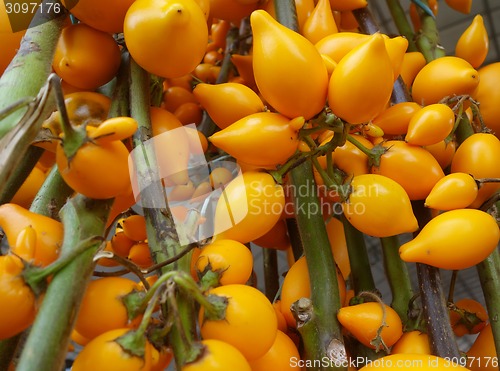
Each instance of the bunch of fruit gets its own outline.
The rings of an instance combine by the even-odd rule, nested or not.
[[[0,2],[0,38],[4,47],[0,60],[0,150],[3,154],[0,191],[1,262],[0,266],[0,368],[7,370],[60,370],[70,351],[78,350],[71,370],[164,370],[174,361],[178,370],[399,369],[498,369],[497,353],[500,349],[500,272],[498,208],[500,189],[500,62],[483,65],[488,53],[488,34],[479,14],[459,38],[453,55],[444,55],[435,28],[438,1],[414,0],[409,9],[411,24],[398,1],[388,2],[402,36],[388,36],[379,31],[364,0],[109,0],[62,0],[63,7],[50,7],[44,20],[25,31],[11,32],[13,4]],[[470,298],[453,299],[453,281],[446,300],[439,270],[463,271],[476,265],[487,307]],[[375,286],[364,240],[365,235],[379,239],[393,301],[384,303]],[[264,286],[256,284],[253,254],[259,248],[266,258]],[[277,252],[287,253],[289,269],[282,281],[277,275]],[[447,0],[445,4],[462,13],[470,13],[471,1]],[[456,337],[479,334],[470,349],[459,349]],[[407,263],[416,264],[418,278],[410,277]]]

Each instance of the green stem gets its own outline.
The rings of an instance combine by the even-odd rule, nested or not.
[[[296,262],[303,254],[303,246],[298,228],[297,221],[295,218],[287,218],[286,221],[287,226],[287,230],[289,237],[294,258]]]
[[[54,166],[49,172],[42,186],[36,196],[30,208],[30,211],[43,215],[48,216],[56,220],[59,220],[59,211],[63,206],[74,191],[65,183],[56,166]]]
[[[51,12],[37,12],[32,24],[38,24],[38,26],[29,28],[23,38],[20,48],[18,52],[0,79],[0,111],[6,107],[19,100],[28,97],[35,97],[46,82],[47,78],[52,71],[52,62],[57,42],[67,14],[66,12],[55,13],[55,7],[46,6],[44,9],[51,9]],[[18,122],[26,110],[19,110],[0,121],[0,138],[4,137]],[[46,0],[45,2],[55,3],[52,0]]]
[[[492,330],[495,346],[496,354],[500,354],[500,298],[498,294],[500,291],[500,253],[496,248],[489,257],[477,265],[477,269],[484,295],[489,318],[490,325]]]
[[[265,291],[266,296],[272,303],[279,289],[278,261],[277,256],[277,252],[275,249],[263,248],[263,260]]]
[[[428,63],[435,59],[442,57],[446,55],[444,48],[440,45],[439,40],[439,34],[436,23],[435,18],[425,13],[421,8],[417,7],[421,22],[421,30],[416,39],[416,44],[419,51],[423,54],[425,59]],[[423,3],[427,4],[427,0],[422,0]]]
[[[400,247],[398,236],[393,236],[389,237],[380,238],[383,252],[385,270],[392,292],[392,301],[391,306],[399,315],[404,325],[405,325],[408,320],[408,315],[409,303],[413,296],[414,296],[410,277],[406,264],[401,259],[399,255],[399,245]]]
[[[409,22],[405,12],[401,5],[399,0],[386,0],[387,5],[391,14],[393,20],[400,35],[404,36],[408,41],[408,47],[407,52],[412,52],[417,51],[417,49],[414,38],[414,33],[412,27]]]
[[[305,191],[296,193],[294,201],[298,226],[307,262],[311,287],[312,315],[310,320],[315,329],[310,331],[308,338],[303,338],[307,359],[321,359],[332,356],[330,352],[332,346],[336,347],[342,343],[342,334],[336,315],[337,311],[341,306],[335,263],[332,255],[319,201],[317,195],[316,187],[312,174],[312,167],[310,162],[306,162],[290,172],[292,186]],[[332,367],[332,369],[342,369],[342,367]]]
[[[372,291],[376,290],[375,284],[372,273],[369,259],[363,234],[355,228],[351,224],[344,215],[340,215],[340,219],[343,224],[351,269],[351,284],[355,294],[365,291]]]
[[[180,244],[172,214],[171,214],[161,182],[155,171],[156,167],[156,159],[153,147],[143,145],[151,136],[149,85],[149,75],[130,58],[130,101],[131,117],[135,118],[139,124],[139,128],[133,138],[135,168],[139,185],[141,190],[141,200],[143,207],[150,250],[155,263],[160,263],[174,256],[178,256],[183,249]],[[192,298],[180,291],[177,295],[177,304],[184,334],[179,334],[179,326],[175,326],[169,335],[173,350],[177,367],[181,368],[189,354],[186,344],[193,342],[196,336],[195,328],[196,316]],[[162,272],[167,272],[174,269],[189,272],[191,254],[187,254],[173,263],[162,268]],[[190,341],[186,342],[182,339],[187,337]]]
[[[54,275],[52,280],[46,291],[45,296],[23,350],[16,371],[50,371],[62,369],[66,355],[73,324],[86,286],[92,274],[94,265],[93,257],[100,243],[96,243]],[[61,210],[61,218],[63,222],[65,231],[61,253],[61,257],[71,254],[74,249],[91,236],[103,236],[105,225],[111,206],[111,200],[92,200],[80,195],[78,195],[68,201]]]
[[[296,7],[294,0],[274,0],[274,8],[276,15],[276,19],[284,26],[296,32],[299,32],[299,28]]]

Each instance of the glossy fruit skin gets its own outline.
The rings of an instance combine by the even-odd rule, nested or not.
[[[246,116],[259,112],[264,111],[264,105],[261,99],[253,90],[243,84],[230,83],[215,84],[215,85],[201,83],[197,85],[193,91],[195,96],[203,107],[214,121],[219,128],[223,129]]]
[[[410,120],[405,140],[412,145],[423,146],[435,144],[445,139],[451,132],[454,126],[455,120],[455,116],[453,110],[447,105],[438,103],[426,106],[414,114]]]
[[[205,348],[203,355],[200,359],[182,366],[181,371],[196,371],[219,370],[232,370],[251,371],[251,368],[248,362],[239,350],[233,346],[225,342],[213,339],[206,339],[201,341]]]
[[[438,162],[442,169],[447,168],[451,163],[456,151],[457,144],[454,140],[447,143],[445,141],[441,141],[435,144],[422,147],[425,149],[433,155],[433,156]]]
[[[402,135],[406,133],[411,119],[421,108],[421,106],[414,102],[402,102],[391,106],[383,111],[374,118],[373,123],[379,127],[384,131],[384,134],[391,135]]]
[[[259,358],[250,362],[252,371],[287,370],[297,370],[293,365],[292,359],[296,361],[300,360],[300,355],[293,341],[284,333],[278,330],[276,338],[273,344],[266,354]]]
[[[434,157],[427,151],[420,147],[411,145],[402,141],[388,141],[381,144],[388,150],[380,157],[380,167],[372,167],[372,173],[383,175],[388,177],[399,183],[405,190],[411,200],[420,200],[426,198],[437,181],[444,177],[444,172]]]
[[[329,56],[334,62],[339,63],[342,58],[354,48],[367,40],[369,36],[361,33],[353,32],[339,32],[327,36],[315,43],[316,49],[322,54]]]
[[[120,49],[112,36],[104,32],[96,30],[84,24],[83,23],[68,26],[62,30],[54,55],[53,67],[55,71],[63,80],[76,87],[83,89],[93,90],[100,86],[105,84],[111,80],[116,74],[120,65]]]
[[[131,330],[127,328],[120,328],[114,330],[108,331],[93,339],[86,345],[78,355],[75,360],[72,367],[72,371],[85,371],[91,369],[97,371],[121,371],[125,370],[136,371],[149,371],[151,368],[151,353],[152,345],[146,341],[145,350],[145,354],[142,358],[128,354],[123,349],[115,340]]]
[[[14,253],[17,253],[16,246],[19,236],[24,229],[31,226],[36,232],[36,241],[33,264],[38,265],[45,266],[51,263],[57,259],[63,240],[63,227],[62,223],[43,215],[32,212],[16,204],[8,203],[0,206],[0,226],[3,230]]]
[[[472,371],[492,371],[498,369],[498,360],[491,325],[488,323],[481,331],[471,347],[467,352],[467,356],[469,357],[467,365],[468,369]]]
[[[201,334],[203,339],[214,339],[224,341],[236,347],[244,356],[248,360],[256,359],[264,355],[271,347],[276,337],[277,329],[277,320],[274,308],[269,300],[258,290],[250,286],[240,285],[227,285],[211,289],[207,294],[222,296],[228,298],[228,303],[225,313],[225,319],[219,320],[210,320],[205,317],[203,307],[200,311],[199,316],[199,322],[201,325]]]
[[[140,215],[131,215],[124,219],[119,222],[122,228],[124,235],[130,239],[137,242],[146,240],[147,238],[146,225],[146,221],[144,216]]]
[[[127,11],[124,22],[124,35],[128,50],[137,63],[149,72],[153,73],[166,78],[180,77],[194,70],[203,58],[208,40],[208,29],[206,19],[200,6],[193,0],[185,0],[181,2],[177,0],[140,0],[134,2]]]
[[[458,41],[455,48],[455,55],[467,61],[475,68],[479,68],[486,58],[489,48],[489,40],[486,28],[485,28],[483,19],[481,15],[476,15],[468,28],[463,32]]]
[[[356,339],[369,348],[376,349],[376,346],[370,343],[377,337],[377,331],[382,324],[382,309],[380,303],[372,302],[366,302],[364,303],[340,308],[337,314],[337,318],[343,327],[351,333]],[[386,315],[385,322],[387,326],[384,326],[380,334],[385,344],[389,347],[393,345],[402,335],[402,323],[397,313],[389,306],[383,304],[385,307]]]
[[[108,119],[104,121],[97,127],[88,134],[91,139],[100,143],[107,143],[118,140],[124,140],[132,136],[136,131],[138,127],[138,124],[136,120],[130,117],[116,117]]]
[[[291,311],[290,306],[296,301],[303,297],[310,298],[311,293],[309,273],[305,256],[300,258],[292,265],[287,273],[283,282],[281,294],[281,311],[289,327],[296,328],[296,321]],[[344,303],[346,291],[345,282],[339,270],[337,272],[337,277],[339,293],[339,299],[340,303]]]
[[[476,334],[482,331],[486,325],[488,320],[488,314],[486,309],[482,304],[475,300],[468,298],[457,300],[454,304],[458,309],[463,310],[472,314],[475,314],[480,323],[473,325],[470,323],[464,322],[459,313],[453,310],[450,310],[450,321],[455,335],[460,337],[469,334]]]
[[[127,10],[134,1],[132,0],[114,0],[103,2],[95,0],[80,0],[76,2],[68,0],[61,0],[62,4],[69,9],[72,14],[81,21],[97,30],[113,34],[114,33],[119,33],[123,31],[123,23]]]
[[[19,258],[13,255],[4,255],[0,257],[0,299],[2,303],[0,307],[0,340],[7,339],[23,331],[31,325],[36,315],[36,299],[34,294],[29,286],[27,286],[21,275],[23,268],[23,264]]]
[[[270,174],[254,171],[247,171],[230,182],[224,190],[226,196],[220,198],[217,204],[215,214],[215,239],[232,239],[243,243],[247,243],[267,233],[279,220],[285,205],[285,197],[283,187],[276,184],[273,178]],[[229,210],[232,210],[232,219],[229,214]]]
[[[455,10],[464,14],[469,14],[471,10],[472,2],[472,0],[445,0],[446,4],[451,8]]]
[[[348,141],[343,145],[335,148],[333,152],[334,160],[335,165],[342,170],[349,176],[354,176],[369,173],[368,156],[352,143]],[[367,139],[359,135],[355,135],[354,138],[368,149],[372,148],[373,144]]]
[[[452,173],[439,180],[428,195],[425,201],[425,206],[431,208],[441,210],[449,210],[465,208],[469,206],[477,197],[478,187],[476,182],[471,175],[464,173]]]
[[[500,169],[498,166],[498,158],[500,158],[500,140],[492,134],[476,133],[467,138],[458,148],[453,159],[451,166],[451,172],[461,172],[471,174],[475,179],[486,178],[496,178],[500,177]],[[475,200],[470,206],[477,209],[484,202],[496,191],[500,188],[500,183],[486,183],[478,190],[478,195]]]
[[[245,284],[249,279],[252,273],[253,265],[253,257],[251,251],[244,245],[237,241],[231,240],[218,240],[203,247],[201,253],[196,261],[196,269],[198,274],[202,274],[209,264],[212,271],[217,271],[221,273],[220,280],[220,285],[237,284]]]
[[[290,118],[302,116],[307,120],[322,110],[326,99],[328,84],[328,74],[322,58],[312,43],[301,35],[281,25],[266,12],[262,10],[258,10],[252,13],[250,20],[253,33],[253,66],[255,80],[260,92],[266,101],[280,113]]]
[[[452,362],[452,359],[447,359],[432,355],[422,354],[391,354],[391,355],[380,358],[376,361],[369,364],[359,369],[359,371],[381,370],[388,371],[404,370],[409,371],[444,371],[448,370],[467,371],[468,369],[458,364]]]
[[[403,233],[416,231],[418,228],[418,224],[412,210],[410,200],[403,187],[393,180],[385,176],[376,174],[366,174],[353,177],[351,182],[352,190],[347,202],[343,203],[343,210],[346,217],[353,226],[362,232],[375,237],[386,237]],[[393,219],[396,214],[399,216],[397,220]]]
[[[301,34],[304,35],[313,44],[319,41],[324,37],[338,32],[338,28],[333,15],[329,0],[319,0],[311,13],[307,18],[303,28],[302,27]]]
[[[437,216],[427,223],[413,240],[402,245],[399,250],[400,256],[404,261],[425,263],[443,269],[457,270],[469,268],[484,260],[497,246],[500,236],[499,228],[494,218],[487,213],[474,209],[458,209],[446,212]]]
[[[405,332],[397,342],[392,346],[391,350],[391,354],[432,354],[430,347],[428,335],[427,334],[417,330],[412,330],[414,331]]]
[[[266,112],[262,112],[249,115],[237,121],[226,128],[213,134],[209,139],[214,145],[228,153],[239,160],[252,165],[263,166],[273,166],[284,162],[297,150],[298,142],[298,128],[286,117],[278,113]],[[302,125],[305,121],[301,120]]]
[[[73,158],[69,161],[64,152],[62,142],[58,143],[56,153],[56,160],[59,171],[67,184],[77,192],[91,198],[100,199],[108,199],[126,193],[130,188],[130,181],[128,165],[129,152],[124,143],[120,141],[112,141],[114,142],[100,144],[88,142],[80,147]]]
[[[497,88],[500,81],[500,62],[496,62],[485,66],[479,69],[480,82],[476,90],[473,92],[472,97],[479,102],[479,109],[486,126],[493,130],[496,136],[500,138],[500,105],[497,104],[500,99],[500,92]]]
[[[369,37],[367,41],[356,47],[342,58],[333,72],[329,82],[328,95],[328,103],[333,113],[351,124],[359,124],[368,122],[383,110],[389,101],[391,95],[393,83],[393,69],[385,47],[384,39],[379,33]]]
[[[126,308],[121,299],[125,295],[133,291],[137,287],[135,281],[122,277],[103,277],[90,282],[85,292],[75,324],[75,330],[83,336],[89,339],[92,339],[108,331],[126,327],[130,327]]]
[[[405,84],[409,87],[411,86],[415,78],[418,73],[426,64],[425,58],[422,53],[418,52],[408,52],[404,55],[400,74]]]
[[[452,56],[441,57],[430,62],[421,69],[415,78],[413,83],[411,92],[414,101],[423,105],[427,105],[437,103],[442,99],[446,97],[456,95],[471,94],[475,89],[479,82],[479,74],[468,62],[463,59]]]
[[[25,208],[29,208],[36,195],[38,191],[42,185],[45,179],[45,173],[38,167],[34,167],[26,179],[21,186],[17,191],[10,202],[16,204]]]
[[[285,220],[279,220],[272,228],[272,229],[262,236],[256,239],[252,242],[257,245],[264,248],[270,248],[280,250],[286,250],[290,246],[290,242],[289,238],[286,224]]]

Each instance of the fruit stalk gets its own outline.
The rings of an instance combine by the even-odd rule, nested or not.
[[[33,20],[32,24],[38,24],[38,26],[29,28],[23,38],[20,48],[18,52],[0,79],[0,111],[17,101],[29,97],[35,97],[44,85],[49,75],[52,71],[52,60],[62,27],[67,14],[64,7],[57,8],[60,12],[56,13],[56,7],[47,5],[42,9],[51,9],[51,12],[38,12]],[[24,109],[20,109],[5,118],[0,120],[0,138],[4,137],[18,122],[24,113]],[[48,0],[44,2],[55,3],[51,0]],[[31,72],[36,70],[36,74]]]
[[[179,242],[175,224],[163,191],[161,180],[155,172],[157,168],[155,154],[152,146],[143,146],[152,136],[149,109],[150,105],[149,88],[149,74],[139,66],[130,57],[130,106],[131,116],[140,124],[133,138],[133,143],[135,155],[134,162],[139,185],[144,181],[148,182],[145,188],[141,190],[141,200],[146,223],[148,242],[154,262],[160,263],[179,254],[183,249]],[[187,361],[186,357],[191,353],[186,344],[193,343],[196,336],[195,327],[195,313],[193,300],[186,293],[178,292],[176,298],[183,330],[184,333],[180,333],[179,328],[175,325],[169,335],[178,369]],[[190,266],[191,252],[161,269],[163,273],[174,270],[189,272]],[[163,307],[164,312],[167,307]]]

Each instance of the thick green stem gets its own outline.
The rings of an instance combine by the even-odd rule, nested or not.
[[[62,369],[66,357],[67,349],[72,328],[86,286],[92,274],[94,265],[93,257],[100,243],[96,244],[81,254],[54,276],[46,291],[44,299],[23,349],[16,371],[50,371]],[[64,238],[60,256],[71,254],[72,250],[80,245],[81,241],[86,240],[91,236],[103,236],[104,231],[112,200],[92,200],[78,194],[73,199],[69,200],[61,210],[61,218],[64,225]]]
[[[52,71],[52,63],[54,51],[67,13],[64,11],[59,13],[55,13],[56,7],[51,6],[52,12],[38,12],[33,21],[37,26],[28,29],[22,41],[20,48],[18,52],[0,79],[0,111],[6,107],[19,100],[28,97],[35,97],[46,81],[48,76]],[[0,121],[0,139],[15,126],[26,111],[25,109],[20,109]],[[44,2],[55,2],[52,0],[48,0]],[[49,9],[49,6],[45,6],[44,9]]]
[[[160,263],[179,254],[184,249],[180,244],[172,214],[171,214],[162,185],[157,173],[157,164],[153,146],[144,145],[152,136],[150,118],[149,75],[131,59],[130,64],[130,106],[131,116],[137,120],[139,127],[133,139],[135,169],[141,193],[141,200],[145,217],[149,245],[153,259],[156,263]],[[192,343],[196,337],[195,326],[195,313],[193,299],[180,291],[177,295],[177,304],[184,334],[180,334],[178,326],[174,326],[169,335],[178,368],[181,368],[190,352],[186,344]],[[173,263],[162,268],[162,272],[167,272],[171,270],[178,270],[189,272],[191,254],[187,254]],[[187,337],[188,342],[184,341]]]
[[[421,29],[418,35],[417,34],[416,44],[419,50],[424,56],[427,63],[435,59],[442,57],[446,55],[444,48],[440,45],[439,38],[439,34],[436,23],[434,18],[428,14],[426,14],[421,8],[417,7],[421,22]],[[427,0],[421,0],[426,4],[427,4]]]
[[[399,255],[399,241],[397,236],[387,237],[381,238],[381,242],[383,253],[385,270],[392,292],[392,301],[391,306],[398,313],[404,325],[408,320],[408,314],[409,304],[413,296],[414,296],[410,277],[406,264],[401,259]]]
[[[268,298],[272,303],[279,289],[279,284],[278,263],[277,252],[275,249],[263,248],[263,257],[265,292],[267,298]]]
[[[414,38],[414,33],[412,27],[408,21],[406,14],[404,10],[401,5],[399,0],[386,0],[387,5],[391,14],[393,20],[398,30],[400,35],[404,36],[408,41],[408,47],[407,51],[412,52],[417,51],[417,49]]]
[[[335,263],[331,252],[330,245],[323,218],[315,183],[313,179],[312,166],[310,162],[306,162],[290,172],[292,186],[302,191],[296,193],[294,201],[297,221],[307,263],[311,287],[311,297],[313,314],[310,319],[315,326],[316,331],[310,331],[310,336],[303,338],[307,359],[323,359],[323,357],[331,357],[330,350],[333,345],[338,348],[338,344],[342,344],[342,334],[336,315],[337,311],[341,306]],[[330,369],[341,369],[341,367],[333,367]]]
[[[343,224],[351,269],[351,277],[350,282],[355,293],[356,294],[365,291],[373,291],[376,289],[372,273],[369,259],[363,234],[355,228],[351,224],[343,214],[339,217]]]
[[[496,248],[489,257],[477,265],[477,269],[483,291],[488,312],[489,320],[492,331],[495,344],[496,354],[500,356],[500,298],[499,294],[500,290],[500,253]]]
[[[299,259],[303,254],[303,247],[298,228],[297,221],[295,218],[287,218],[286,221],[287,226],[287,230],[289,237],[294,258],[295,261]]]
[[[43,215],[48,216],[56,220],[59,220],[59,211],[63,206],[74,191],[65,183],[56,166],[54,166],[49,172],[42,186],[36,196],[30,208],[30,211]]]
[[[283,25],[288,28],[294,31],[299,32],[299,28],[296,7],[294,0],[274,0],[274,7],[276,15],[276,19]]]

